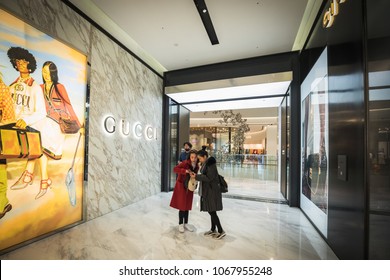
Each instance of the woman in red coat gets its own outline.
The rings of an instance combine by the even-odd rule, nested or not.
[[[194,230],[188,226],[188,220],[189,212],[192,208],[193,196],[193,191],[188,190],[184,185],[185,180],[187,175],[192,172],[197,173],[198,169],[198,162],[196,152],[195,150],[190,150],[187,160],[183,161],[174,167],[174,172],[178,174],[172,197],[170,204],[170,206],[174,208],[179,210],[179,230],[182,234],[185,230],[192,231]]]

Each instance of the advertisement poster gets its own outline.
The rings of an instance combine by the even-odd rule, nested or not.
[[[328,86],[327,63],[327,49],[325,49],[302,84],[301,89],[301,132],[302,136],[301,141],[301,204],[302,209],[313,221],[326,237],[327,235],[328,192],[328,154],[329,148],[328,125]]]
[[[0,253],[37,239],[50,233],[81,221],[83,216],[84,133],[85,113],[85,104],[87,88],[86,56],[73,48],[47,35],[3,10],[0,9],[0,126]]]

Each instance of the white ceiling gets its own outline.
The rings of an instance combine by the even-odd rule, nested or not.
[[[300,49],[304,42],[322,1],[318,0],[205,0],[210,15],[219,40],[219,45],[211,45],[196,8],[193,0],[69,0],[77,7],[138,56],[159,73],[169,70],[173,70],[221,62],[284,52]]]
[[[114,37],[157,72],[161,74],[167,71],[247,58],[292,51],[301,50],[323,0],[205,0],[212,21],[219,41],[218,45],[212,45],[208,37],[193,0],[69,0],[78,8]],[[192,103],[183,105],[192,112],[233,109],[278,107],[283,97],[275,97],[263,99],[258,97],[269,95],[279,95],[285,93],[291,80],[291,73],[271,73],[266,75],[186,85],[165,89],[167,94],[178,103]],[[236,99],[242,97],[255,97],[253,99],[226,101],[231,98]],[[209,102],[213,100],[220,102]]]

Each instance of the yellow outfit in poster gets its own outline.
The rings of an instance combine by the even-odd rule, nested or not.
[[[8,86],[4,84],[0,75],[0,110],[1,114],[0,125],[15,121],[15,112],[13,102]],[[12,207],[7,197],[7,190],[8,186],[6,159],[0,159],[0,219],[8,212],[12,209]]]
[[[12,206],[7,206],[10,205],[7,196],[7,187],[8,189],[7,180],[7,175],[6,164],[0,164],[0,209],[0,218],[6,214],[6,212],[12,209],[9,209],[10,207],[12,208]]]

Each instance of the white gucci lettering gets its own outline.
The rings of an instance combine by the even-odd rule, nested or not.
[[[131,131],[130,126],[130,122],[124,119],[121,119],[120,122],[121,123],[119,132],[122,136],[126,137],[130,136],[131,132],[132,132],[133,136],[138,139],[143,138],[146,140],[157,140],[157,128],[153,128],[150,124],[145,126],[143,125],[139,122],[134,123],[133,128]],[[117,120],[112,116],[108,116],[104,118],[103,125],[104,129],[107,133],[112,134],[116,132],[117,130]]]

